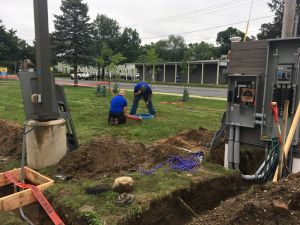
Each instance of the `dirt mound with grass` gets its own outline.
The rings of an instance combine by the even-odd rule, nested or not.
[[[205,214],[200,215],[198,219],[188,225],[198,225],[202,224],[215,225],[240,225],[244,224],[251,225],[269,225],[286,224],[293,225],[300,224],[300,173],[289,176],[286,180],[277,183],[270,183],[264,186],[257,186],[253,188],[248,192],[227,200],[214,209],[206,212]]]
[[[177,147],[179,147],[191,150],[195,152],[201,150],[205,151],[207,143],[209,142],[212,133],[200,128],[199,130],[193,130],[185,131],[176,136],[171,137],[163,140],[158,141],[150,145],[146,146],[140,143],[130,143],[127,141],[119,138],[108,136],[102,136],[94,139],[88,144],[75,151],[70,153],[61,160],[57,167],[56,172],[57,173],[69,174],[78,179],[86,179],[93,178],[98,179],[114,173],[125,172],[131,170],[145,169],[151,167],[155,164],[164,161],[169,155],[178,155],[183,156],[191,154]]]
[[[166,159],[170,155],[189,155],[188,151],[197,152],[202,150],[205,154],[208,150],[208,146],[213,136],[213,133],[202,128],[197,129],[199,130],[193,129],[195,130],[190,130],[184,131],[175,136],[170,137],[166,139],[159,140],[150,146],[148,146],[148,150],[147,154],[149,162],[160,162]]]
[[[4,120],[0,120],[0,160],[1,158],[14,159],[18,159],[21,157],[22,139],[22,127],[19,125]]]
[[[115,173],[121,171],[127,171],[131,169],[137,169],[136,167],[140,164],[145,161],[145,148],[143,144],[136,143],[134,144],[129,143],[126,141],[115,137],[101,136],[94,139],[89,143],[91,144],[86,145],[75,151],[70,153],[60,161],[55,172],[60,173],[69,174],[79,179],[90,178],[98,179],[106,176],[112,173]]]

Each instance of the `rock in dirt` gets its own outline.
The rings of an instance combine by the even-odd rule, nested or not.
[[[127,192],[131,192],[133,189],[134,182],[132,178],[127,176],[122,176],[124,177],[119,177],[115,179],[113,184],[112,187],[115,192],[122,193]]]
[[[273,208],[275,213],[279,213],[280,214],[285,215],[289,214],[289,210],[287,204],[286,204],[283,202],[279,200],[273,200]]]
[[[3,157],[9,159],[17,159],[21,158],[22,144],[22,128],[20,125],[10,122],[4,120],[0,120],[0,157]]]

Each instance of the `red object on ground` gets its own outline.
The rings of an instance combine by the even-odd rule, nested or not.
[[[7,178],[10,181],[15,185],[23,189],[31,189],[32,192],[40,204],[44,209],[55,225],[65,225],[64,223],[57,214],[52,207],[43,194],[36,186],[29,184],[22,183],[18,182],[14,176],[10,173],[9,172],[5,172],[4,174]]]
[[[274,120],[275,122],[279,122],[278,113],[278,107],[276,102],[272,102],[274,103],[271,103],[271,107],[273,114]]]
[[[86,87],[95,87],[99,85],[106,85],[110,83],[108,82],[99,82],[87,84],[88,83],[79,83],[75,85],[73,81],[65,81],[59,80],[61,81],[57,81],[54,83],[61,85],[75,86]]]
[[[18,80],[19,79],[17,75],[2,75],[4,76],[0,76],[0,79],[5,79],[14,80]]]
[[[141,121],[142,119],[142,118],[138,116],[130,115],[128,115],[127,113],[126,118],[137,121]]]

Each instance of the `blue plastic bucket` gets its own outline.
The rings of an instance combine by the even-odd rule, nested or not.
[[[141,113],[143,114],[137,114],[135,115],[140,117],[144,120],[145,119],[153,119],[154,117],[154,115],[150,114],[143,113],[145,114]]]

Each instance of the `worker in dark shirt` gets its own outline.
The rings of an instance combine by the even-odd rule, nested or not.
[[[147,107],[150,114],[155,115],[156,113],[151,100],[152,96],[152,90],[150,86],[145,82],[141,82],[137,84],[134,89],[134,97],[133,102],[130,113],[132,115],[136,114],[137,108],[138,108],[138,104],[140,99],[143,98],[145,102]]]
[[[127,100],[123,97],[125,96],[125,92],[120,90],[119,95],[115,96],[111,101],[109,113],[108,122],[111,125],[115,125],[122,124],[126,123],[126,118],[125,114],[127,113]]]

